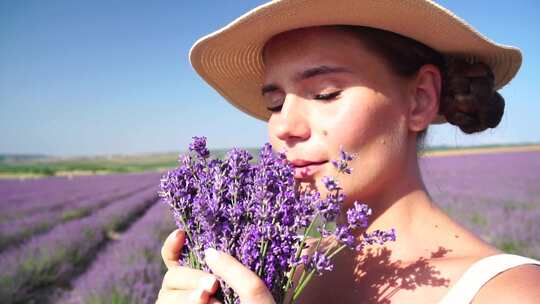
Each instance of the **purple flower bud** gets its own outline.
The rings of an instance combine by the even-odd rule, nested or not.
[[[342,243],[352,248],[354,248],[355,239],[350,230],[347,226],[338,226],[335,231],[334,234],[337,240]]]
[[[388,231],[376,230],[370,233],[365,232],[363,235],[363,241],[364,245],[371,245],[376,244],[376,243],[381,245],[388,241],[394,241],[396,240],[396,236],[395,229],[393,228]]]
[[[206,137],[196,137],[196,136],[192,138],[193,140],[191,144],[190,142],[189,149],[191,151],[197,153],[200,157],[204,158],[208,158],[210,154],[209,155],[209,151],[206,147]]]
[[[340,146],[340,160],[345,161],[345,162],[352,161],[355,157],[354,155],[349,153],[345,152],[342,146]]]
[[[324,271],[329,271],[333,270],[333,265],[328,257],[322,253],[317,251],[313,255],[308,261],[306,265],[306,268],[312,270],[312,269],[316,270],[317,274],[321,276]]]
[[[338,182],[337,181],[334,177],[328,176],[324,176],[321,181],[329,191],[341,190],[339,189],[341,189]]]
[[[372,211],[366,204],[362,204],[356,201],[355,201],[352,207],[346,212],[347,216],[347,221],[350,228],[354,229],[360,227],[365,229],[368,225],[368,217],[371,215]]]
[[[348,162],[354,159],[355,155],[348,153],[344,151],[342,146],[340,146],[340,159],[338,160],[332,160],[331,162],[336,168],[340,173],[351,174],[352,172],[352,168],[348,167]]]

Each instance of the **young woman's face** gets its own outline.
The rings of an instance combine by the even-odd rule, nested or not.
[[[393,74],[381,57],[367,50],[358,39],[350,34],[326,28],[309,28],[288,32],[274,37],[265,47],[265,73],[262,91],[267,107],[273,111],[269,123],[269,139],[276,151],[286,150],[287,157],[295,166],[295,177],[303,183],[315,185],[322,192],[320,180],[324,175],[332,175],[337,177],[349,198],[363,200],[375,199],[392,185],[392,180],[400,178],[408,160],[406,150],[411,141],[406,123],[407,103],[407,80]],[[347,152],[356,154],[357,158],[350,163],[353,172],[351,176],[338,175],[330,160],[339,159],[340,145]]]

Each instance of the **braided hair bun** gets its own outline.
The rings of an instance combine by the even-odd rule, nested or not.
[[[448,122],[459,127],[464,132],[468,134],[484,131],[488,128],[495,128],[501,120],[504,110],[505,102],[503,97],[499,93],[494,90],[494,77],[490,68],[482,63],[469,63],[462,59],[456,58],[448,58],[446,64],[447,68],[445,78],[445,82],[441,94],[439,113],[445,116]]]

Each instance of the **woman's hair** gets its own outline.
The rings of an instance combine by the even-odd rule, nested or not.
[[[345,25],[335,25],[326,27],[351,33],[358,37],[367,48],[382,56],[392,71],[402,77],[413,77],[424,64],[432,64],[439,68],[442,76],[442,87],[438,114],[444,115],[448,122],[459,127],[464,132],[468,134],[483,131],[497,126],[502,118],[505,103],[503,98],[494,88],[494,77],[490,68],[482,63],[470,63],[461,58],[454,56],[445,56],[429,47],[413,39],[388,31],[368,27]],[[417,144],[418,150],[423,150],[427,128],[417,134]]]

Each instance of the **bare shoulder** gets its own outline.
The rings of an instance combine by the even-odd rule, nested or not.
[[[522,265],[506,271],[498,275],[492,279],[485,285],[479,291],[472,303],[476,304],[491,303],[489,304],[504,303],[538,303],[538,299],[540,299],[540,288],[538,284],[540,281],[540,266],[530,264],[528,265]]]

